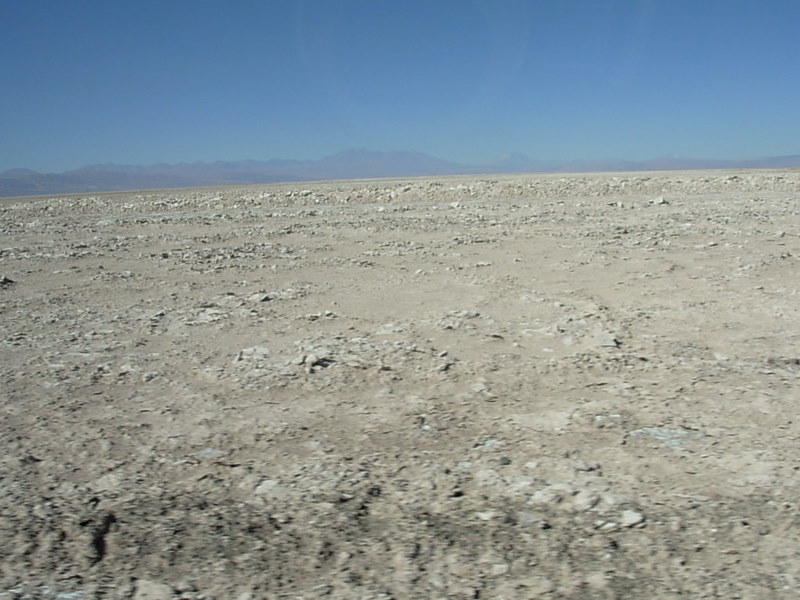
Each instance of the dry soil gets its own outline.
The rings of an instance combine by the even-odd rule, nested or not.
[[[800,171],[764,170],[468,177],[311,183],[0,199],[0,411],[0,599],[428,599],[797,598],[800,593],[798,381],[800,377]]]

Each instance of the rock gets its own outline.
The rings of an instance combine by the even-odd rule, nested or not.
[[[519,584],[525,592],[528,598],[537,598],[546,594],[553,592],[556,588],[555,584],[545,577],[533,576],[531,577],[523,578],[519,580]]]
[[[619,341],[613,333],[606,331],[600,331],[595,334],[595,339],[599,346],[604,347],[611,347],[615,348],[619,346]]]
[[[518,523],[523,525],[536,524],[540,524],[544,521],[543,517],[536,513],[529,511],[519,511],[516,516]]]
[[[493,509],[489,509],[484,511],[477,511],[474,513],[477,518],[482,521],[489,521],[493,519],[498,519],[503,516],[501,512],[497,510]]]
[[[254,493],[260,496],[265,496],[273,498],[280,498],[289,494],[290,490],[286,487],[282,485],[277,481],[269,479],[265,479],[255,488]]]
[[[559,431],[568,428],[571,420],[571,413],[566,411],[543,411],[536,413],[512,414],[508,416],[512,422],[522,427],[531,429],[537,431]]]
[[[601,590],[607,588],[609,584],[609,577],[606,573],[602,572],[597,572],[587,576],[585,579],[586,582],[591,589],[597,590]]]
[[[242,349],[237,355],[234,361],[235,362],[246,360],[250,360],[257,361],[262,360],[268,357],[271,351],[265,346],[256,346]]]
[[[219,449],[209,447],[194,453],[193,456],[205,460],[214,460],[223,456],[225,452]]]
[[[116,490],[122,483],[119,476],[114,473],[107,473],[90,484],[93,490],[97,492],[107,492]]]
[[[259,292],[248,296],[247,300],[253,302],[268,302],[273,300],[273,296],[269,294]]]
[[[621,515],[619,525],[622,527],[632,527],[644,522],[646,518],[642,514],[636,511],[632,510],[624,510]]]
[[[675,450],[681,449],[689,442],[701,439],[706,436],[698,431],[689,430],[682,427],[671,428],[669,427],[644,427],[629,432],[626,437],[645,435],[662,442],[669,447]]]
[[[573,508],[578,511],[585,511],[590,509],[597,505],[600,499],[599,495],[592,490],[587,489],[583,489],[576,494],[572,500]]]
[[[538,505],[553,505],[551,506],[561,505],[566,499],[571,497],[575,492],[574,488],[570,485],[565,483],[557,483],[536,491],[532,494],[528,500],[529,504]]]
[[[475,444],[474,448],[487,448],[492,447],[498,445],[502,443],[500,440],[492,438],[488,438],[482,441]]]
[[[181,593],[196,592],[197,590],[196,586],[190,582],[186,581],[182,581],[175,585],[175,590]]]
[[[486,486],[499,489],[505,486],[505,482],[502,476],[496,471],[492,469],[479,469],[474,474],[474,479],[477,484],[481,486]]]
[[[0,276],[0,287],[8,287],[16,283],[15,282],[15,281],[3,275],[4,276]]]
[[[133,598],[135,600],[168,600],[173,597],[173,590],[170,586],[152,581],[141,579],[136,582],[135,591]]]

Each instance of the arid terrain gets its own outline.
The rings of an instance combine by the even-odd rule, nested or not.
[[[266,185],[0,199],[0,407],[0,599],[258,600],[263,599],[797,599],[800,585],[800,170],[723,171],[477,176]]]

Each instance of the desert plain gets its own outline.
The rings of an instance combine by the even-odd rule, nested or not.
[[[0,199],[0,600],[59,599],[207,600],[306,599],[795,599],[800,592],[800,170],[718,171],[477,176],[296,183]]]

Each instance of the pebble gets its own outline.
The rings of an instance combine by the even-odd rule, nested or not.
[[[213,460],[221,457],[226,453],[220,449],[214,448],[205,448],[195,453],[194,452],[193,456],[205,460]]]
[[[625,527],[632,527],[642,523],[645,521],[644,515],[639,512],[632,510],[626,510],[622,512],[620,519],[620,526]]]
[[[573,508],[579,511],[583,511],[588,510],[597,505],[600,499],[599,495],[595,492],[584,488],[575,495],[572,501]]]
[[[281,498],[287,496],[290,492],[289,488],[282,485],[277,481],[269,479],[265,479],[255,488],[254,493],[259,496],[266,496],[272,498]]]
[[[500,518],[503,514],[499,511],[494,509],[490,509],[485,511],[477,511],[474,513],[477,518],[482,521],[489,521],[493,519]]]
[[[173,588],[165,584],[143,579],[141,579],[136,582],[135,592],[132,600],[170,600],[173,596]]]
[[[270,352],[269,348],[265,346],[256,346],[243,349],[237,354],[235,361],[236,362],[244,360],[258,360],[263,359],[269,356]]]
[[[197,591],[196,586],[190,582],[186,581],[182,581],[175,585],[175,591],[182,593],[193,592]]]
[[[614,334],[606,331],[602,331],[595,334],[595,339],[599,346],[604,347],[611,347],[615,348],[619,346],[619,341]]]

